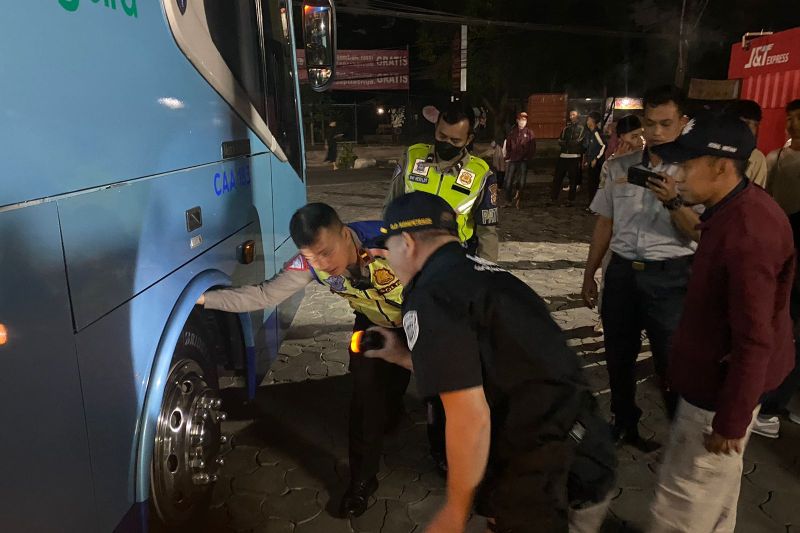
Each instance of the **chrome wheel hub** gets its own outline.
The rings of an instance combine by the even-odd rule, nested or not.
[[[167,523],[181,522],[188,519],[197,505],[203,505],[217,478],[217,471],[224,461],[219,455],[222,438],[219,425],[225,418],[225,413],[220,410],[222,402],[216,390],[207,384],[201,367],[192,359],[185,359],[177,362],[173,367],[166,384],[161,412],[157,423],[152,464],[153,501],[160,518]]]

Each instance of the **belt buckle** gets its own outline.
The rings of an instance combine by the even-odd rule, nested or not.
[[[644,271],[646,266],[644,262],[638,261],[632,261],[631,264],[633,269],[637,271]]]

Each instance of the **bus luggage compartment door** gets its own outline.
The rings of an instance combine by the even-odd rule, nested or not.
[[[3,479],[0,487],[0,529],[7,531],[53,531],[76,532],[94,531],[93,518],[94,506],[88,445],[79,375],[56,207],[55,202],[0,213],[0,320],[6,333],[4,342],[0,341],[0,402],[4,407],[4,426],[0,440],[0,462]]]

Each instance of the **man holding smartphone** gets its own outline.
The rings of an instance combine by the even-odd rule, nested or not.
[[[598,215],[593,235],[583,281],[582,296],[587,307],[592,308],[597,304],[598,287],[594,277],[609,248],[613,254],[606,272],[601,317],[604,329],[606,360],[610,383],[614,434],[617,442],[630,444],[646,451],[652,451],[656,445],[641,438],[637,430],[642,412],[636,403],[636,363],[642,345],[641,332],[646,331],[657,373],[660,380],[668,415],[672,417],[676,403],[674,396],[667,391],[664,382],[671,337],[680,319],[688,280],[690,263],[699,237],[699,215],[697,210],[683,205],[672,178],[667,173],[669,167],[650,151],[651,147],[674,141],[687,125],[683,98],[678,89],[666,86],[649,90],[644,97],[644,133],[647,149],[622,156],[608,162],[605,187],[599,190],[589,208]]]

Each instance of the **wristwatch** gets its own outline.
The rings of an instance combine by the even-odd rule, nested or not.
[[[673,198],[669,200],[662,203],[665,208],[670,211],[676,210],[684,205],[681,197],[682,196],[678,195]]]

